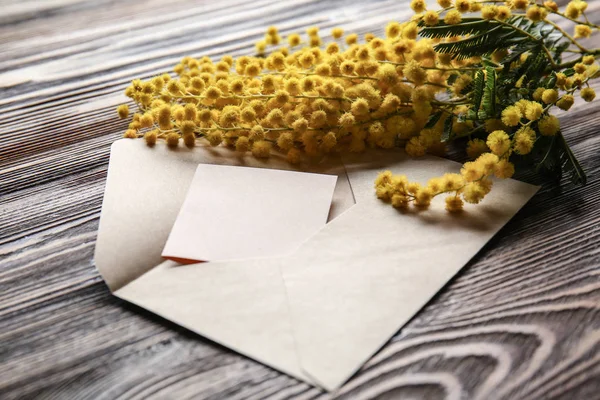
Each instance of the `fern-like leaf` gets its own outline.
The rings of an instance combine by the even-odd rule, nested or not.
[[[519,35],[516,31],[511,30],[501,25],[496,25],[488,31],[454,42],[436,44],[435,48],[436,52],[452,54],[454,59],[464,59],[475,56],[481,56],[488,55],[499,49],[504,49],[527,40],[527,38]]]
[[[453,119],[450,115],[444,122],[443,132],[441,138],[441,142],[447,142],[451,140],[452,140],[452,131]]]
[[[482,70],[478,70],[475,74],[475,77],[473,81],[473,109],[476,117],[477,117],[477,113],[480,107],[481,103],[484,93],[485,80],[484,78],[485,74]]]
[[[577,159],[566,142],[564,137],[560,131],[557,135],[559,144],[562,149],[561,160],[562,165],[562,169],[566,172],[570,174],[570,179],[573,184],[580,185],[585,185],[587,182],[587,178],[585,172],[579,163]]]
[[[434,127],[441,118],[443,111],[439,111],[435,113],[430,115],[424,127],[426,129],[428,129]]]
[[[511,64],[519,59],[521,55],[536,48],[540,47],[538,43],[532,42],[524,42],[514,47],[510,53],[505,57],[501,60],[501,64],[503,64],[504,70],[506,72],[510,71]]]
[[[547,176],[559,181],[564,173],[568,173],[572,183],[578,185],[585,185],[587,181],[586,174],[566,142],[561,132],[550,138],[542,137],[540,141],[544,148],[543,153],[536,166],[536,170],[539,174]]]
[[[422,28],[419,35],[426,38],[443,38],[456,36],[473,35],[484,33],[491,29],[493,22],[479,18],[464,18],[461,23],[451,25],[441,22],[434,26],[425,26],[424,22],[421,20],[418,25]]]
[[[482,104],[487,117],[489,118],[495,115],[496,111],[496,72],[494,68],[488,66],[485,70],[485,76],[486,74],[485,83]]]

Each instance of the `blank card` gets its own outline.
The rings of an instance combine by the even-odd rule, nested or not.
[[[179,262],[190,263],[201,261],[217,261],[280,256],[294,252],[300,244],[317,232],[326,224],[337,176],[270,169],[200,164],[197,168],[191,184],[163,251],[162,256]]]

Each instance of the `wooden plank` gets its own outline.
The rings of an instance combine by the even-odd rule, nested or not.
[[[53,0],[34,10],[29,2],[11,2],[0,19],[0,200],[0,394],[7,399],[40,398],[157,398],[306,399],[330,397],[309,386],[237,354],[158,317],[111,296],[93,266],[93,252],[111,142],[120,136],[126,124],[116,119],[113,106],[125,100],[121,92],[132,77],[150,76],[170,68],[182,55],[248,54],[267,25],[275,24],[289,31],[316,24],[324,30],[339,24],[349,30],[378,32],[391,15],[403,19],[409,12],[395,0],[378,2],[295,0],[287,2],[258,1],[251,4],[242,1],[202,2],[149,0],[132,2]],[[368,398],[478,398],[486,399],[597,398],[600,391],[600,180],[600,139],[597,127],[600,120],[599,104],[578,102],[574,110],[560,117],[566,136],[590,177],[587,187],[546,186],[439,295],[381,350],[335,397],[345,399]],[[600,21],[600,2],[589,2],[588,17]],[[597,37],[589,43],[599,47]],[[526,173],[521,178],[536,181]]]

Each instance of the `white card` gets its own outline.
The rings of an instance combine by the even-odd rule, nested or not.
[[[317,232],[326,224],[337,176],[271,169],[199,164],[163,251],[162,256],[180,262],[217,261],[282,256],[294,252],[304,241]]]

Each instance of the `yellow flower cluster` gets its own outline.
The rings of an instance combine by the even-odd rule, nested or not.
[[[444,154],[446,145],[442,138],[445,126],[450,122],[454,137],[470,136],[483,130],[489,133],[487,138],[471,138],[467,145],[467,154],[476,161],[466,163],[460,174],[449,174],[432,180],[424,187],[385,172],[376,181],[377,196],[401,208],[412,202],[417,206],[426,207],[435,195],[450,193],[445,205],[450,212],[462,209],[463,202],[478,203],[491,189],[490,177],[507,178],[513,175],[514,167],[508,160],[512,154],[524,155],[530,152],[538,136],[552,136],[560,130],[558,119],[547,112],[552,105],[567,110],[574,102],[573,92],[580,89],[582,98],[590,102],[596,95],[586,82],[599,73],[593,56],[585,56],[573,66],[574,75],[556,74],[556,88],[539,87],[531,100],[521,100],[501,111],[501,115],[487,120],[480,126],[459,117],[471,111],[471,99],[463,93],[472,84],[480,57],[454,58],[449,54],[435,52],[434,45],[441,43],[452,43],[465,37],[457,36],[440,39],[417,38],[421,25],[460,24],[464,13],[480,12],[482,18],[503,23],[520,10],[532,21],[542,20],[550,13],[559,13],[556,3],[549,0],[540,5],[528,0],[510,0],[505,3],[467,0],[436,0],[443,9],[436,11],[428,8],[424,0],[412,0],[411,7],[417,14],[407,22],[390,22],[385,28],[385,37],[366,34],[362,42],[355,33],[346,34],[338,26],[331,31],[331,41],[325,43],[317,27],[307,28],[305,40],[297,33],[288,34],[284,39],[275,27],[268,27],[263,40],[256,43],[257,56],[241,56],[236,59],[227,55],[216,62],[207,57],[185,57],[172,69],[176,75],[164,74],[145,80],[134,80],[124,93],[138,105],[124,136],[128,138],[143,138],[150,147],[163,140],[169,147],[184,145],[191,148],[203,141],[211,146],[225,145],[242,153],[249,152],[259,158],[267,158],[274,152],[283,152],[292,163],[338,151],[360,152],[372,147],[389,148],[402,145],[409,155]],[[573,0],[566,8],[563,16],[572,19],[581,18],[586,8],[585,1]],[[575,27],[575,37],[587,37],[591,32],[589,24],[581,23]],[[121,105],[116,109],[120,118],[130,117],[129,106]],[[491,55],[492,60],[501,60],[508,53],[499,51]],[[515,65],[527,63],[527,55],[515,61]],[[440,115],[434,123],[427,123],[433,114]]]
[[[410,203],[419,208],[427,208],[434,197],[443,194],[447,194],[446,200],[446,210],[453,212],[462,211],[464,202],[477,204],[490,192],[493,182],[490,178],[494,176],[503,179],[511,177],[514,172],[514,165],[505,159],[489,152],[480,155],[475,161],[465,163],[459,174],[449,172],[441,177],[431,178],[425,187],[416,182],[409,182],[405,175],[394,175],[389,171],[385,171],[379,174],[375,182],[376,195],[381,199],[390,202],[395,208],[406,209]],[[493,133],[501,143],[505,132],[497,131]]]
[[[272,52],[266,58],[242,56],[236,59],[226,56],[216,63],[206,57],[198,59],[186,57],[174,68],[178,78],[165,74],[146,81],[134,80],[124,93],[136,102],[140,111],[133,115],[126,137],[144,137],[151,146],[160,138],[173,147],[182,142],[191,148],[201,138],[214,146],[224,143],[242,152],[250,151],[258,157],[268,157],[271,149],[286,152],[291,162],[301,161],[298,150],[312,157],[342,149],[359,152],[368,147],[388,148],[404,143],[408,152],[415,156],[430,152],[441,155],[445,149],[441,137],[444,119],[430,129],[423,129],[430,114],[441,107],[455,108],[455,99],[437,100],[435,95],[449,87],[446,83],[448,73],[474,60],[452,61],[434,52],[434,40],[415,40],[417,29],[416,22],[402,24],[392,22],[387,26],[385,38],[370,37],[366,44],[357,44],[355,35],[347,35],[344,42],[342,29],[334,28],[331,35],[336,39],[323,49],[317,28],[308,28],[310,46],[291,51],[302,43],[296,33],[286,38],[292,49],[282,48]],[[259,46],[279,43],[281,39],[277,30],[271,26]],[[121,117],[128,116],[122,105],[118,110]],[[437,68],[442,63],[449,68]]]

